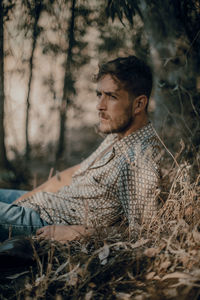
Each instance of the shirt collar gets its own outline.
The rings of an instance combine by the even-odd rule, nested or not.
[[[117,135],[115,136],[116,142],[114,145],[115,150],[120,150],[122,146],[127,145],[134,145],[140,143],[140,144],[156,135],[155,134],[155,133],[151,122],[148,122],[148,124],[133,132],[127,136],[119,140],[117,140]]]

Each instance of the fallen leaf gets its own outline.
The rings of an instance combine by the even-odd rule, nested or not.
[[[148,273],[146,276],[147,281],[148,280],[152,279],[155,275],[157,273],[153,272]]]
[[[100,260],[102,265],[106,264],[107,262],[107,257],[108,257],[110,252],[109,247],[107,244],[105,244],[99,253],[98,256]]]
[[[83,245],[81,249],[81,253],[82,252],[86,254],[88,254],[88,252],[85,245]]]
[[[171,262],[170,261],[166,261],[162,263],[161,262],[160,269],[163,270],[163,269],[166,270],[171,264]]]
[[[151,257],[155,257],[159,252],[159,249],[153,248],[147,248],[144,252],[145,255],[151,258]]]

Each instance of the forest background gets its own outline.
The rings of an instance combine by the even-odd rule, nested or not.
[[[97,71],[99,63],[122,56],[135,54],[151,65],[154,75],[154,89],[149,109],[149,115],[158,133],[175,157],[179,152],[179,162],[187,160],[192,166],[195,158],[195,168],[198,167],[197,158],[199,151],[200,129],[200,107],[199,103],[200,85],[200,2],[195,0],[167,0],[163,1],[127,0],[90,1],[84,0],[0,0],[0,187],[33,188],[55,173],[79,162],[95,149],[102,139],[96,129],[97,122],[95,88],[92,78]]]
[[[42,0],[0,0],[0,187],[31,189],[60,170],[79,162],[95,149],[102,139],[96,129],[98,119],[95,110],[96,103],[95,86],[92,82],[93,75],[97,72],[99,63],[121,56],[134,54],[147,62],[152,68],[154,75],[154,87],[149,108],[149,115],[159,135],[164,142],[173,161],[172,169],[168,169],[166,160],[162,170],[165,179],[169,173],[170,187],[165,195],[165,202],[161,199],[163,205],[148,226],[141,225],[139,238],[135,241],[129,234],[128,228],[101,228],[96,230],[93,236],[70,242],[65,245],[51,241],[39,241],[34,237],[23,240],[26,254],[14,251],[11,257],[1,251],[0,294],[1,299],[114,299],[157,300],[170,299],[177,300],[200,299],[200,178],[199,174],[200,160],[199,144],[200,136],[200,0],[194,0]]]

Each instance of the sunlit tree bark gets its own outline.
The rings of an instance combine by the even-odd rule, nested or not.
[[[41,15],[42,9],[42,1],[40,0],[34,0],[32,5],[32,3],[27,3],[27,4],[29,8],[31,17],[33,18],[32,41],[31,52],[29,60],[29,72],[28,87],[26,101],[26,118],[25,129],[26,149],[25,151],[26,155],[26,160],[30,160],[30,147],[29,134],[30,114],[31,104],[30,100],[32,87],[33,80],[34,62],[34,57],[37,44],[37,40],[39,35],[39,30],[38,23]],[[30,7],[33,5],[33,8]]]
[[[5,136],[4,117],[4,103],[5,99],[4,92],[4,24],[3,5],[2,0],[0,0],[0,168],[5,168],[8,166],[8,162],[6,153],[5,142]]]
[[[63,90],[62,103],[60,109],[60,124],[59,133],[58,146],[56,154],[56,160],[60,159],[62,156],[65,146],[66,123],[67,117],[67,109],[70,102],[70,98],[74,93],[73,80],[72,75],[73,77],[73,72],[72,67],[73,63],[72,50],[74,45],[75,17],[75,10],[76,0],[72,0],[71,3],[71,15],[69,23],[69,27],[67,32],[68,46],[67,55],[66,57],[65,68],[64,85]]]

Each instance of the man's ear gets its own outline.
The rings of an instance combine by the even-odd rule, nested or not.
[[[145,110],[148,102],[147,96],[145,95],[141,95],[137,97],[134,100],[133,106],[134,112],[134,114],[137,114]]]

